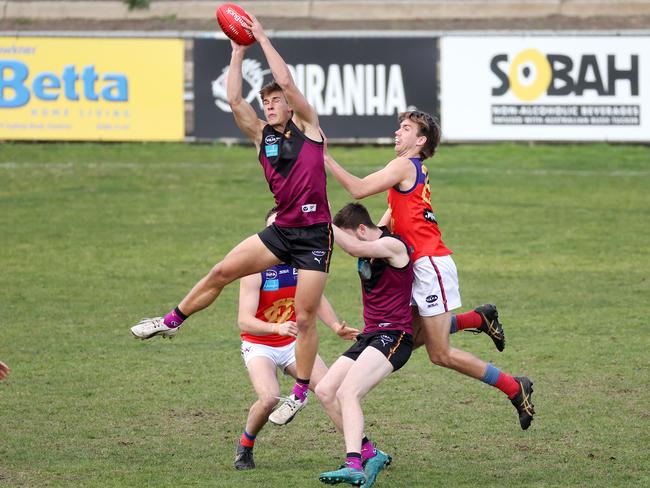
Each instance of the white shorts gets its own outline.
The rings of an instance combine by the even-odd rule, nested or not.
[[[437,257],[424,256],[417,259],[414,265],[415,278],[412,289],[411,306],[418,306],[419,316],[426,317],[439,315],[451,310],[461,307],[461,302],[456,265],[450,255]]]
[[[246,367],[250,360],[260,356],[269,358],[274,364],[284,372],[286,368],[295,362],[295,347],[296,341],[284,346],[278,347],[274,347],[246,341],[242,341],[241,346],[241,355]]]

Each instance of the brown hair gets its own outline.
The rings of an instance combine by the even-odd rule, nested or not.
[[[270,94],[274,92],[283,92],[282,88],[280,86],[275,80],[271,80],[270,82],[263,86],[259,92],[260,97],[263,99]]]
[[[376,228],[366,208],[361,203],[349,203],[340,209],[333,219],[333,224],[343,229],[356,230],[360,224],[362,224],[370,228]]]
[[[423,160],[433,156],[440,142],[441,132],[439,121],[434,117],[426,112],[416,111],[407,111],[399,114],[398,120],[400,124],[405,120],[409,120],[418,125],[418,136],[425,136],[427,140],[420,152],[421,159]]]

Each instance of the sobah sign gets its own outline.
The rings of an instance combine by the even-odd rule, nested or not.
[[[650,96],[642,91],[650,79],[650,39],[636,37],[592,38],[575,37],[567,38],[526,37],[521,38],[445,38],[441,43],[441,89],[443,134],[450,140],[582,140],[650,141],[650,127],[647,121],[650,110]],[[470,51],[476,60],[469,69],[457,61]],[[460,117],[461,113],[470,113],[470,117]]]
[[[288,64],[297,86],[318,112],[321,125],[329,138],[350,139],[391,137],[397,126],[397,115],[404,110],[415,108],[435,113],[436,101],[436,40],[432,38],[356,38],[274,38],[273,43]],[[227,102],[226,82],[231,49],[229,42],[211,39],[197,39],[194,46],[195,136],[199,138],[244,138],[234,121]],[[260,48],[255,45],[247,51],[242,68],[243,96],[258,112],[258,117],[263,118],[258,92],[272,77]]]
[[[183,42],[178,40],[43,38],[0,38],[0,139],[57,140],[182,140],[184,136],[183,78]]]

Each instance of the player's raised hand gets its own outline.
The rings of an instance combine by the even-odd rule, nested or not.
[[[341,322],[340,327],[337,331],[338,336],[345,340],[355,340],[357,336],[362,332],[354,328],[348,326],[347,322],[345,320]]]
[[[251,45],[242,45],[237,43],[232,40],[230,40],[230,42],[233,54],[241,52],[242,53],[247,50],[250,46]]]
[[[259,20],[253,15],[249,13],[250,20],[243,18],[243,22],[245,23],[252,33],[255,38],[259,41],[263,39],[268,37],[265,32],[263,27]]]

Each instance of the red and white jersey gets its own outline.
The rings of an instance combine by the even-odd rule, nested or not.
[[[412,188],[406,191],[401,191],[397,185],[388,190],[388,204],[391,210],[391,220],[390,224],[391,232],[399,236],[408,243],[411,248],[411,258],[413,262],[423,256],[445,256],[453,253],[447,248],[441,238],[441,233],[431,206],[430,189],[428,178],[428,170],[419,158],[410,158],[417,171],[417,178]]]
[[[272,267],[261,273],[262,277],[258,307],[256,314],[257,319],[271,323],[280,323],[296,320],[295,309],[295,297],[297,282],[297,270],[289,265],[282,264]],[[243,341],[275,347],[285,346],[295,341],[294,337],[276,334],[264,335],[255,335],[243,332],[239,335]]]

